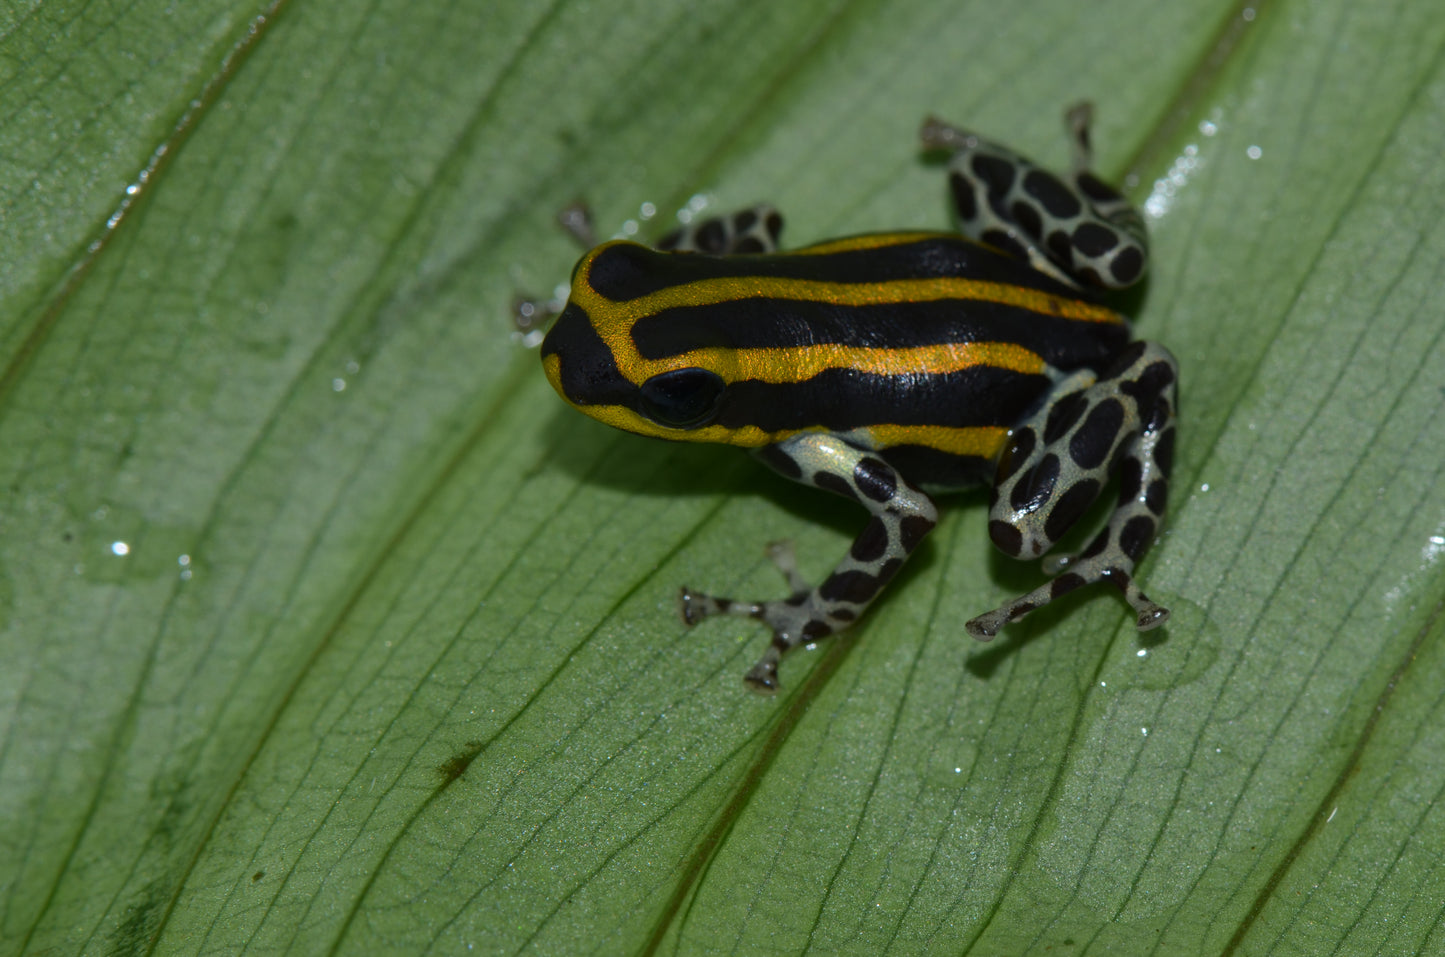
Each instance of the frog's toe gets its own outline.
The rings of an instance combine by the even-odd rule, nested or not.
[[[772,695],[779,691],[778,665],[781,655],[776,647],[770,646],[759,661],[746,673],[744,680],[750,689],[761,694]]]
[[[1169,620],[1170,614],[1169,610],[1151,602],[1148,608],[1139,610],[1136,621],[1138,631],[1147,631],[1165,624]]]
[[[683,586],[679,591],[677,607],[684,624],[690,627],[708,617],[725,614],[753,615],[756,606],[746,605],[742,606],[730,599],[712,596]]]

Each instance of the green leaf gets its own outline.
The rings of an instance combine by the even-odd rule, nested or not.
[[[1445,633],[1445,377],[1445,22],[1429,3],[1160,3],[724,2],[180,5],[30,4],[0,13],[3,223],[0,278],[0,952],[963,953],[1411,953],[1442,947]],[[775,200],[794,244],[857,230],[946,225],[942,170],[922,161],[913,137],[927,112],[970,126],[1053,164],[1066,160],[1061,109],[1092,98],[1101,170],[1123,175],[1150,212],[1155,257],[1137,328],[1181,359],[1183,420],[1171,521],[1141,575],[1175,616],[1163,633],[1138,636],[1116,595],[1084,593],[1012,627],[991,647],[967,640],[961,622],[1041,579],[989,552],[980,496],[963,496],[878,608],[848,637],[787,658],[777,699],[748,695],[738,679],[768,639],[750,622],[716,621],[686,632],[671,607],[680,583],[759,599],[783,592],[762,545],[787,536],[815,578],[845,550],[862,514],[769,475],[730,449],[670,445],[610,432],[558,402],[510,320],[514,295],[552,290],[577,254],[551,220],[566,203],[585,196],[604,232],[702,196],[717,209]]]

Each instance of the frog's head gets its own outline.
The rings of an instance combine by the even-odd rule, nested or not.
[[[631,432],[670,439],[755,445],[762,443],[725,424],[729,386],[737,374],[733,349],[723,342],[701,343],[697,336],[709,337],[708,323],[688,323],[685,343],[672,333],[679,324],[666,313],[695,305],[696,292],[688,286],[706,278],[714,258],[691,254],[659,252],[632,242],[605,243],[583,256],[574,271],[569,302],[544,339],[540,353],[549,382],[567,402],[595,419]]]

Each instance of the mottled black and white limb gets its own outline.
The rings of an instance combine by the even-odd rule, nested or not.
[[[1034,269],[1074,288],[1124,289],[1142,279],[1147,263],[1147,235],[1143,218],[1119,192],[1095,176],[1089,169],[1092,157],[1089,134],[1092,106],[1084,102],[1071,108],[1064,116],[1073,151],[1073,168],[1065,181],[1013,150],[929,116],[919,132],[925,147],[952,152],[949,180],[960,232],[1029,262]]]
[[[1174,446],[1177,364],[1167,350],[1151,342],[1133,343],[1096,382],[1091,373],[1079,373],[1061,380],[1053,397],[1038,414],[1010,432],[1009,443],[999,461],[989,522],[990,537],[1000,550],[1018,559],[1041,556],[1085,514],[1117,466],[1120,479],[1119,500],[1106,528],[1077,556],[1054,557],[1046,563],[1046,571],[1058,574],[1049,583],[967,623],[969,633],[983,641],[995,636],[1001,627],[1075,589],[1096,582],[1108,582],[1118,588],[1135,611],[1137,627],[1143,631],[1166,622],[1169,612],[1149,599],[1133,581],[1134,568],[1156,536],[1165,512]]]
[[[719,255],[770,253],[777,250],[783,223],[782,217],[773,206],[763,203],[728,214],[697,220],[668,234],[656,243],[656,248],[662,251],[691,252]]]
[[[930,497],[911,485],[874,453],[827,434],[804,433],[758,451],[758,458],[786,477],[852,499],[871,512],[871,518],[842,561],[821,584],[811,589],[796,571],[790,547],[770,546],[771,555],[784,573],[793,592],[787,599],[748,603],[705,595],[684,587],[680,594],[680,609],[685,622],[690,626],[706,617],[721,614],[743,615],[762,621],[773,630],[772,643],[744,679],[756,690],[771,693],[778,688],[777,666],[783,654],[796,646],[823,638],[852,624],[867,608],[937,522],[937,510]]]

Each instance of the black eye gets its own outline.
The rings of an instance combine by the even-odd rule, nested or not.
[[[656,375],[644,382],[640,388],[639,412],[658,424],[679,429],[690,429],[705,425],[715,415],[726,384],[719,376],[707,370],[696,368],[684,368]]]

